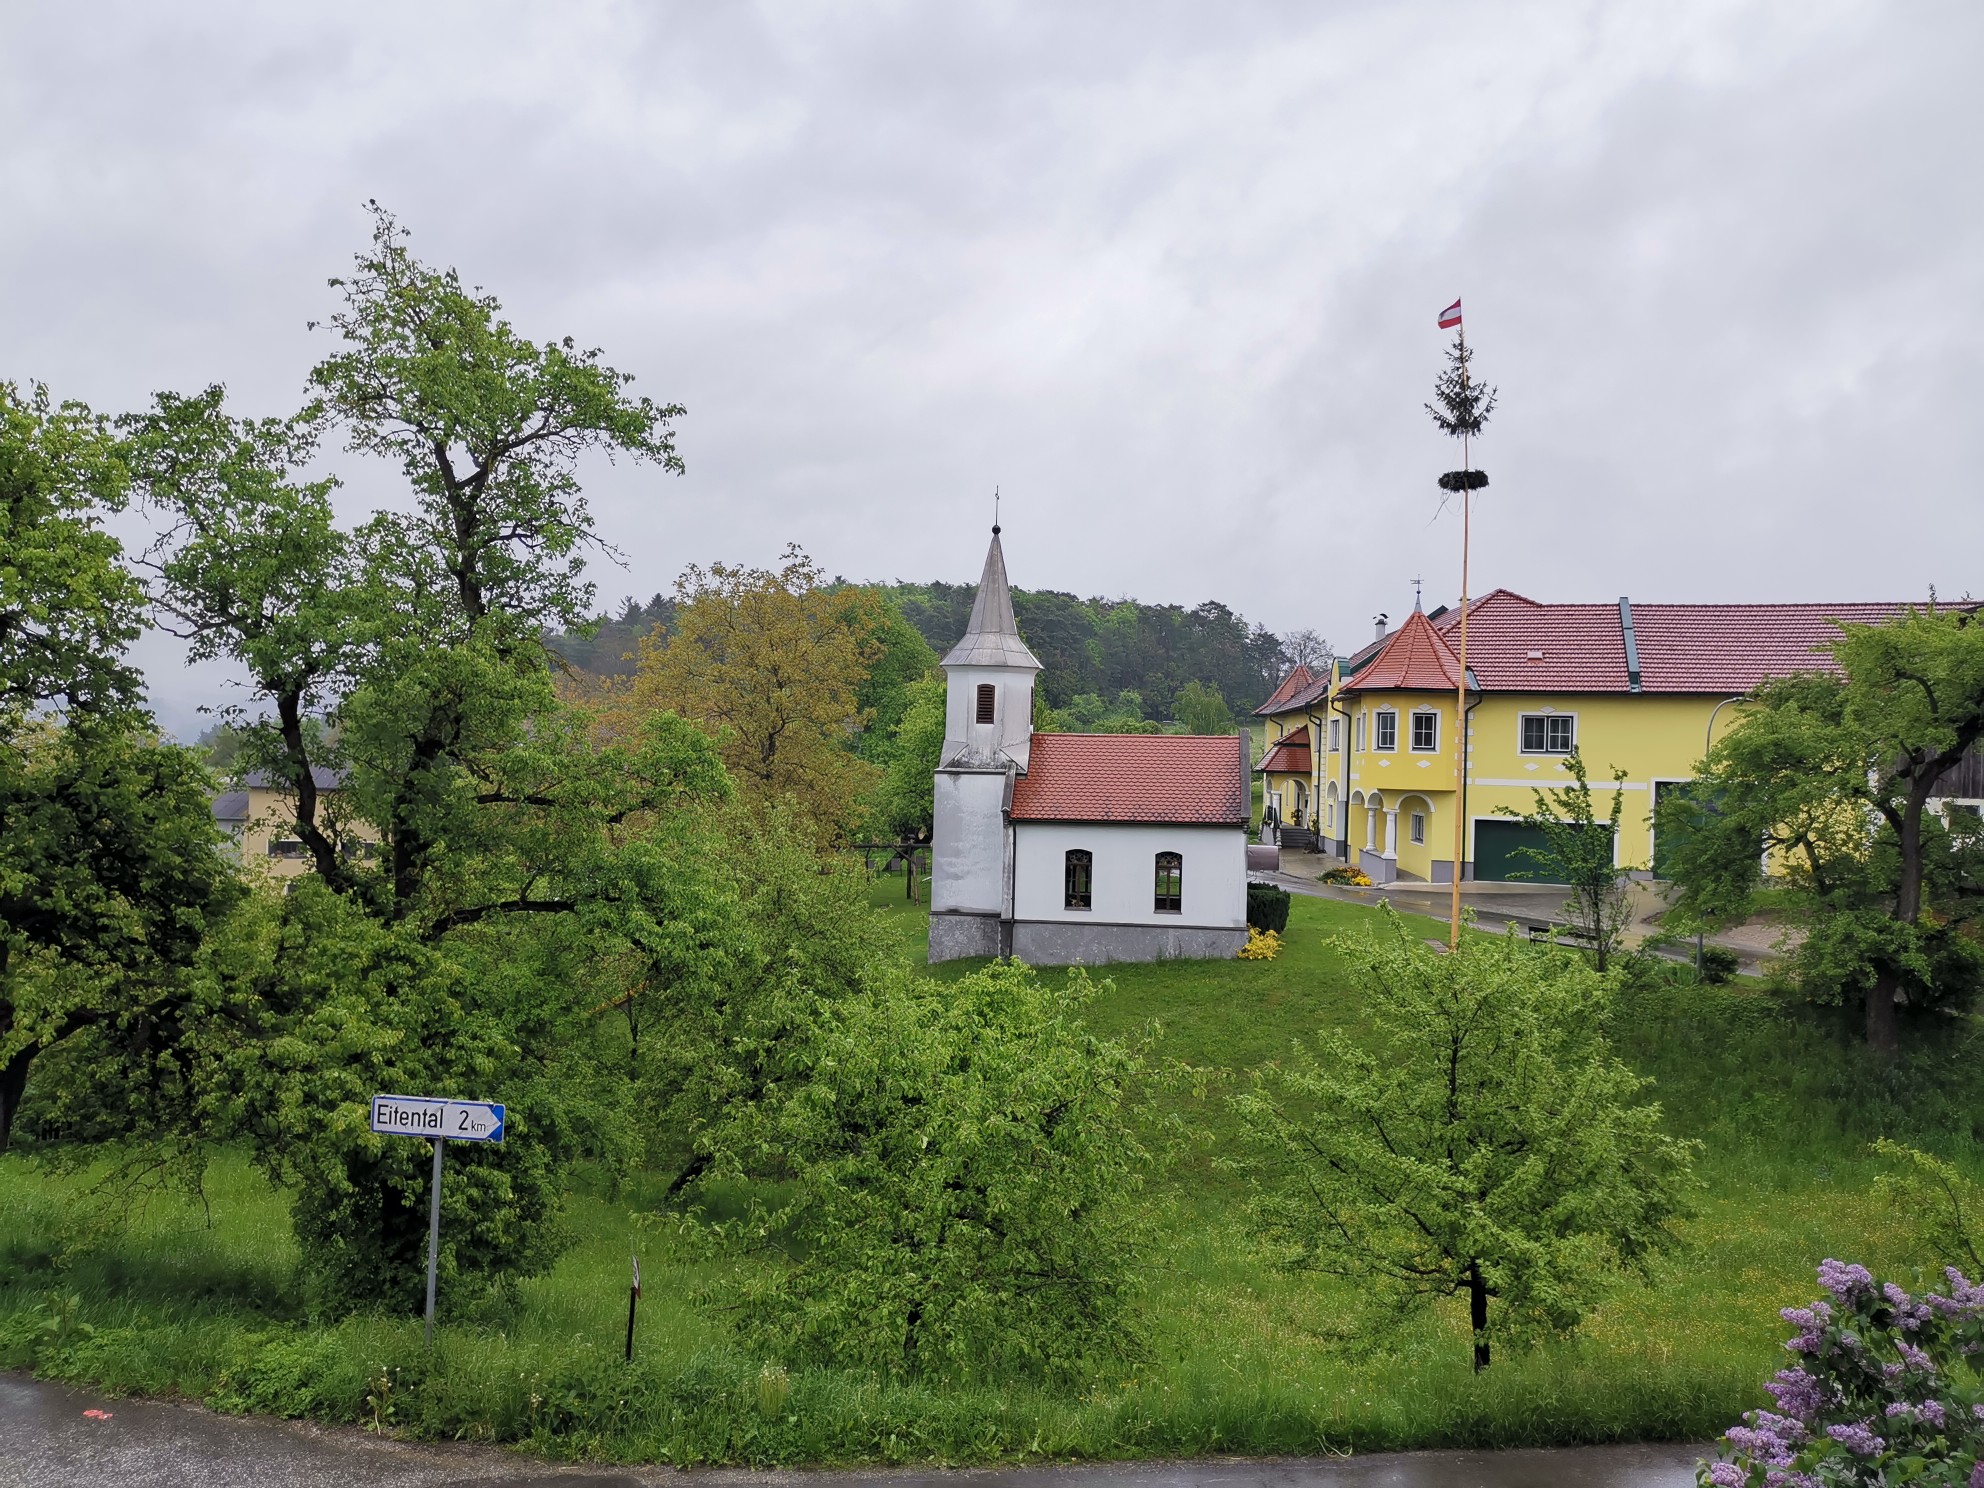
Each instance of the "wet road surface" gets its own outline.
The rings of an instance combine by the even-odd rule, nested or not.
[[[11,1375],[0,1375],[0,1484],[7,1488],[380,1488],[646,1488],[650,1485],[814,1485],[824,1488],[1252,1488],[1688,1488],[1701,1447],[1665,1445],[1527,1451],[1382,1454],[1346,1459],[1193,1462],[937,1471],[803,1473],[566,1467],[491,1448],[385,1441],[358,1430],[216,1414],[184,1405],[105,1398]]]

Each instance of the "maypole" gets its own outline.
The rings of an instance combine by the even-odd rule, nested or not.
[[[1425,405],[1442,432],[1462,440],[1463,469],[1440,476],[1439,487],[1462,496],[1463,519],[1455,723],[1454,823],[1449,947],[1457,949],[1461,925],[1461,887],[1466,848],[1465,792],[1468,749],[1467,715],[1469,568],[1472,491],[1488,485],[1486,473],[1471,469],[1471,438],[1479,434],[1495,404],[1496,390],[1473,385],[1459,299],[1440,314],[1438,326],[1457,330],[1455,348],[1449,355],[1449,368],[1436,381],[1436,404]]]

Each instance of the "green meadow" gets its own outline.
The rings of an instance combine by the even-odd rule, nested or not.
[[[1702,1141],[1700,1212],[1683,1226],[1684,1247],[1649,1279],[1617,1282],[1578,1337],[1512,1354],[1473,1376],[1459,1307],[1376,1324],[1355,1287],[1267,1269],[1247,1238],[1243,1191],[1218,1161],[1233,1136],[1221,1083],[1323,1027],[1358,1030],[1361,1000],[1329,938],[1367,930],[1375,910],[1298,897],[1279,960],[1116,967],[1091,1020],[1109,1034],[1150,1034],[1158,1059],[1213,1073],[1166,1084],[1151,1113],[1169,1160],[1146,1194],[1157,1224],[1145,1281],[1148,1346],[1141,1358],[1071,1394],[1028,1385],[915,1385],[783,1366],[742,1353],[696,1295],[716,1273],[662,1215],[666,1178],[590,1175],[567,1212],[576,1242],[551,1274],[521,1284],[513,1305],[443,1325],[430,1358],[416,1318],[315,1319],[277,1193],[234,1151],[215,1152],[202,1202],[166,1193],[110,1226],[86,1197],[91,1171],[60,1171],[31,1151],[0,1160],[0,1365],[119,1392],[188,1396],[222,1409],[304,1415],[419,1436],[506,1441],[558,1456],[692,1463],[943,1462],[1549,1444],[1712,1437],[1762,1398],[1761,1383],[1781,1362],[1779,1308],[1809,1300],[1817,1261],[1835,1255],[1899,1273],[1919,1260],[1908,1216],[1887,1211],[1873,1196],[1872,1139],[1892,1135],[1971,1166],[1984,1115],[1984,1043],[1970,1023],[1924,1035],[1893,1072],[1873,1072],[1843,1022],[1757,987],[1661,986],[1623,996],[1613,1030],[1619,1052],[1653,1080],[1673,1132]],[[874,901],[919,960],[925,920],[897,879],[876,882]],[[623,1363],[630,1255],[640,1255],[644,1285],[635,1358]]]

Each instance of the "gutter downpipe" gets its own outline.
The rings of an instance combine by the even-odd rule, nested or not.
[[[1343,755],[1343,779],[1339,803],[1343,809],[1344,819],[1342,829],[1343,857],[1347,867],[1349,863],[1349,838],[1348,819],[1350,788],[1350,716],[1347,708],[1343,706],[1341,698],[1341,682],[1332,692],[1329,701],[1329,710],[1339,713],[1343,719],[1342,748],[1339,752]]]
[[[1005,831],[1005,867],[999,940],[1000,958],[1012,958],[1015,926],[1016,827],[1012,817],[1012,806],[1017,774],[1017,764],[1009,759],[1006,767],[1002,806]]]

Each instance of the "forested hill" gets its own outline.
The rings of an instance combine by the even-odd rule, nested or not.
[[[1015,589],[1012,594],[1018,628],[1043,665],[1043,688],[1049,705],[1064,709],[1077,695],[1092,694],[1108,700],[1125,691],[1136,692],[1152,710],[1167,710],[1180,689],[1193,680],[1217,688],[1236,713],[1251,709],[1267,695],[1283,671],[1285,659],[1281,639],[1214,600],[1189,608],[1128,600],[1082,599],[1064,592]],[[880,586],[897,603],[904,616],[941,655],[963,635],[978,586],[937,582]]]
[[[1150,716],[1167,717],[1179,690],[1192,680],[1217,689],[1237,715],[1251,709],[1269,693],[1288,665],[1281,639],[1214,600],[1189,608],[1128,600],[1084,599],[1057,591],[1013,591],[1018,626],[1044,666],[1044,695],[1049,705],[1060,710],[1085,693],[1110,703],[1125,692],[1136,693]],[[638,639],[660,626],[664,633],[672,627],[675,603],[659,593],[644,605],[628,598],[591,639],[563,635],[553,640],[554,649],[570,664],[595,675],[631,674]],[[934,582],[875,586],[893,600],[907,620],[941,656],[965,631],[977,585]]]

